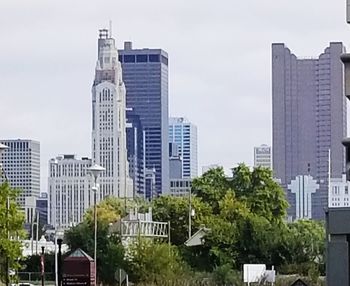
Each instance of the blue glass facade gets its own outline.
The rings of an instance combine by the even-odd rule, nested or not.
[[[126,88],[126,102],[127,108],[131,108],[134,114],[138,116],[145,134],[145,156],[145,168],[156,170],[155,183],[157,193],[165,193],[169,192],[169,165],[168,142],[168,56],[166,52],[160,49],[132,49],[131,43],[126,42],[123,50],[119,50],[119,60],[122,65],[123,78]],[[126,141],[130,140],[130,136],[128,136]]]
[[[144,152],[144,130],[141,123],[139,116],[135,114],[132,110],[126,110],[126,117],[128,126],[126,130],[127,142],[127,156],[129,164],[129,174],[133,181],[133,187],[134,195],[140,195],[145,197],[145,184],[144,177],[145,179]]]

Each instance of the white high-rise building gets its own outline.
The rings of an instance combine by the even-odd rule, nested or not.
[[[66,228],[81,222],[85,212],[94,202],[94,196],[92,190],[93,179],[87,174],[87,170],[91,165],[91,159],[85,158],[77,159],[75,155],[63,155],[52,159],[49,162],[49,191],[48,189],[49,200],[48,204],[49,214],[48,220],[51,225],[58,227]]]
[[[185,118],[179,117],[173,117],[169,119],[169,143],[176,143],[178,147],[178,151],[180,156],[182,160],[182,178],[193,178],[197,177],[198,173],[197,142],[197,127]]]
[[[92,89],[92,162],[102,166],[106,169],[101,175],[99,179],[99,188],[98,199],[102,199],[107,196],[126,197],[133,197],[132,181],[129,175],[129,168],[127,159],[126,138],[126,92],[122,77],[122,71],[120,62],[118,60],[118,52],[115,45],[115,41],[109,34],[108,29],[100,30],[98,42],[98,58],[95,73],[95,78]]]
[[[329,192],[328,195],[328,207],[350,207],[350,181],[346,181],[346,175],[344,174],[343,173],[342,178],[330,178]]]
[[[1,161],[3,169],[12,188],[20,189],[20,194],[18,198],[18,202],[21,207],[25,206],[26,197],[40,197],[40,143],[36,141],[30,140],[14,139],[16,140],[0,140],[0,143],[10,147],[2,153]]]
[[[271,147],[267,145],[264,144],[258,147],[254,147],[254,167],[259,167],[259,166],[271,169],[272,168]]]

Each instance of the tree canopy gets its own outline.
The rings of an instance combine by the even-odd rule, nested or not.
[[[18,270],[20,266],[19,261],[22,255],[20,238],[24,236],[23,228],[24,220],[24,215],[17,204],[16,199],[18,197],[19,191],[10,187],[9,183],[6,181],[0,185],[0,277],[2,281],[5,281],[7,273],[7,263],[10,270]]]
[[[151,203],[154,221],[171,222],[171,247],[158,241],[136,240],[125,249],[118,234],[109,234],[109,224],[126,215],[124,202],[114,198],[110,198],[98,204],[98,273],[100,281],[110,284],[114,281],[115,269],[120,268],[127,270],[132,281],[154,281],[168,277],[179,277],[180,273],[211,272],[218,285],[224,285],[237,278],[237,271],[246,263],[260,263],[272,265],[284,273],[298,272],[303,274],[316,270],[322,270],[324,263],[324,225],[310,220],[287,223],[286,218],[288,205],[283,189],[274,181],[271,170],[263,168],[251,169],[242,164],[232,169],[232,176],[226,176],[222,168],[212,169],[193,181],[191,205],[195,211],[191,225],[192,235],[203,226],[209,230],[201,246],[188,247],[183,244],[188,238],[189,197],[160,196]],[[82,223],[67,232],[66,239],[72,249],[79,247],[92,254],[93,250],[93,235],[92,210],[89,210]],[[138,200],[137,204],[146,209],[149,205]],[[196,276],[190,273],[186,279]],[[132,202],[128,202],[129,206],[135,206]]]

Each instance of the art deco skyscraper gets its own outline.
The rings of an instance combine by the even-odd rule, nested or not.
[[[287,191],[287,187],[297,176],[306,175],[312,176],[320,186],[312,196],[312,218],[319,219],[324,219],[324,209],[328,204],[328,176],[335,178],[341,178],[345,168],[345,150],[341,143],[342,139],[346,136],[346,104],[344,95],[343,68],[339,57],[345,50],[342,43],[336,42],[330,44],[318,58],[302,59],[297,58],[284,44],[272,44],[272,81],[273,125],[273,170],[276,177]],[[288,190],[288,199],[291,205],[290,213],[294,218],[297,203],[295,196]],[[329,150],[331,158],[329,175]]]
[[[98,42],[98,58],[95,73],[95,78],[92,89],[92,158],[93,162],[102,166],[107,169],[102,174],[99,180],[100,185],[99,200],[107,196],[126,197],[132,197],[132,181],[129,176],[129,168],[127,159],[126,138],[126,91],[122,76],[122,70],[120,62],[118,60],[118,51],[115,45],[115,40],[109,35],[109,31],[105,29],[100,31]]]

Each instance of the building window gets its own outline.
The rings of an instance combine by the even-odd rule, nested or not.
[[[136,62],[147,62],[148,60],[148,59],[147,55],[137,55],[136,58]]]
[[[166,57],[162,55],[161,58],[161,62],[167,66],[168,66],[168,58],[166,58]]]
[[[151,55],[153,54],[149,55],[149,62],[160,62],[160,55],[154,54],[156,55]]]
[[[345,194],[348,195],[348,186],[345,186]]]
[[[135,61],[135,55],[124,55],[124,62],[127,63],[134,63]]]

